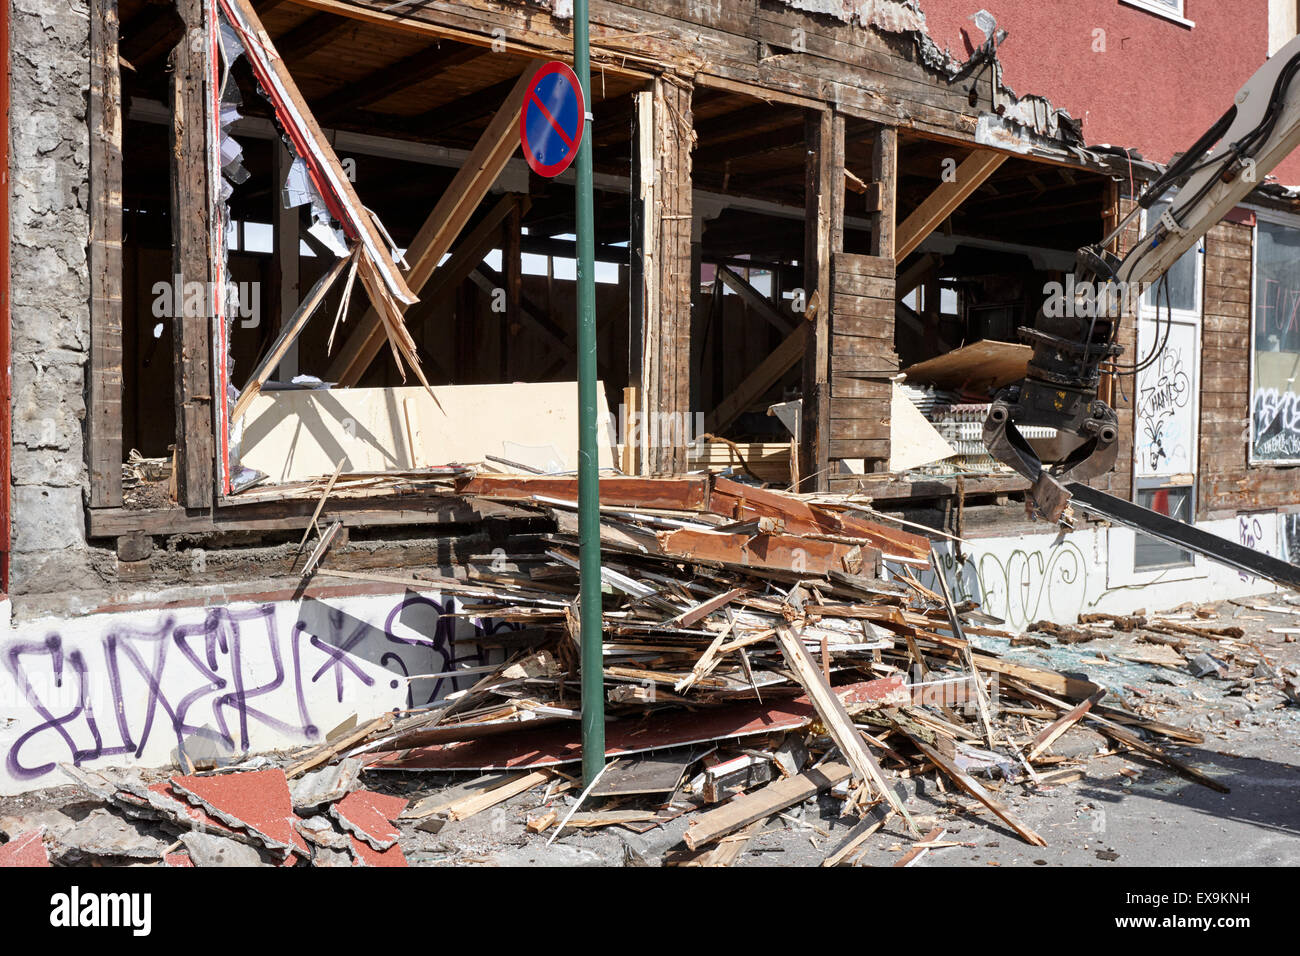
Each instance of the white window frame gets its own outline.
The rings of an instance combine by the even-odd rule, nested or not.
[[[1254,212],[1256,221],[1251,233],[1251,258],[1248,349],[1249,353],[1249,377],[1247,398],[1248,442],[1248,465],[1264,467],[1270,466],[1287,467],[1300,465],[1300,458],[1257,458],[1255,454],[1255,430],[1254,397],[1256,386],[1256,357],[1255,338],[1257,261],[1259,221],[1264,221],[1300,231],[1300,216],[1277,210],[1254,206],[1244,207]]]
[[[1190,28],[1196,24],[1185,16],[1185,0],[1177,0],[1177,11],[1173,10],[1169,5],[1161,3],[1156,0],[1119,0],[1122,4],[1151,13],[1178,24]]]
[[[1193,365],[1195,372],[1191,396],[1192,406],[1190,414],[1196,430],[1196,439],[1189,450],[1194,506],[1197,488],[1195,480],[1199,467],[1199,429],[1201,378],[1201,365],[1203,353],[1202,337],[1204,309],[1205,255],[1201,252],[1206,241],[1203,237],[1188,252],[1196,255],[1197,267],[1194,271],[1194,304],[1191,310],[1174,308],[1170,310],[1173,323],[1191,327],[1196,345],[1196,359]],[[1139,300],[1133,361],[1139,361],[1154,343],[1142,341],[1142,329],[1144,322],[1157,327],[1157,319],[1164,315],[1165,310],[1158,292],[1159,280],[1151,284],[1151,294],[1156,304],[1147,304],[1145,293]],[[1136,453],[1138,440],[1135,416],[1133,471],[1135,495],[1138,482],[1154,483],[1158,480],[1169,486],[1169,476],[1140,474],[1138,457]],[[1143,224],[1142,235],[1147,235],[1153,223],[1150,219],[1150,210],[1143,210]],[[1132,384],[1134,405],[1136,410],[1138,379],[1135,375]]]

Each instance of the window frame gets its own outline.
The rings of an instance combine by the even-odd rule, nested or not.
[[[1193,503],[1197,497],[1196,477],[1199,473],[1200,461],[1199,451],[1202,379],[1201,366],[1203,355],[1202,334],[1204,326],[1205,298],[1205,270],[1204,237],[1184,255],[1195,254],[1197,267],[1194,271],[1194,306],[1191,310],[1171,308],[1171,322],[1192,327],[1196,350],[1195,362],[1191,363],[1196,375],[1191,391],[1192,409],[1190,414],[1196,434],[1190,448],[1190,471],[1174,474],[1190,474],[1194,477],[1191,484]],[[1155,305],[1148,305],[1145,293],[1139,298],[1134,335],[1135,362],[1152,343],[1142,341],[1143,323],[1156,323],[1164,308],[1157,295]],[[1156,483],[1163,487],[1186,487],[1171,481],[1173,475],[1143,474],[1139,471],[1139,459],[1136,453],[1138,443],[1135,393],[1134,449],[1133,466],[1133,496],[1135,502],[1139,484],[1146,483],[1147,488]],[[1151,227],[1150,210],[1144,209],[1142,215],[1142,235],[1146,235]],[[1136,376],[1132,386],[1136,391],[1138,384]],[[1152,289],[1157,288],[1157,283],[1152,283]]]
[[[1175,12],[1169,5],[1155,0],[1120,0],[1120,3],[1155,15],[1185,27],[1190,28],[1195,27],[1195,22],[1186,17],[1186,0],[1177,0],[1178,8]]]
[[[1254,402],[1257,380],[1255,337],[1256,307],[1257,302],[1256,285],[1258,276],[1257,261],[1259,246],[1259,229],[1261,220],[1300,232],[1300,215],[1258,206],[1247,206],[1255,215],[1255,224],[1252,228],[1251,239],[1251,269],[1249,314],[1249,376],[1246,403],[1248,426],[1247,460],[1249,468],[1264,467],[1292,467],[1300,465],[1300,457],[1286,458],[1258,458],[1255,453],[1256,429]]]

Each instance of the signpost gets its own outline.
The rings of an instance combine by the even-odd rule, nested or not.
[[[577,255],[577,361],[579,398],[579,527],[582,750],[584,784],[589,787],[604,767],[605,747],[597,423],[597,380],[594,269],[594,203],[591,141],[583,134],[589,124],[590,78],[587,0],[574,0],[574,61],[578,72],[559,62],[548,62],[533,75],[520,115],[520,136],[524,155],[531,169],[541,177],[556,177],[577,160],[575,192]]]

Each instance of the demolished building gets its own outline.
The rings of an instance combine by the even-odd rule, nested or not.
[[[575,462],[573,175],[537,178],[518,154],[518,119],[534,65],[572,50],[571,9],[521,0],[78,0],[58,8],[8,3],[11,393],[7,570],[0,791],[49,785],[60,763],[166,762],[186,739],[236,751],[316,742],[337,726],[469,687],[520,621],[466,611],[461,585],[551,568],[546,537],[562,530]],[[592,5],[599,351],[605,421],[600,462],[616,509],[714,514],[737,493],[701,473],[810,494],[881,522],[931,529],[955,601],[972,601],[1008,626],[1258,592],[1272,585],[1088,518],[1067,532],[1024,517],[1025,480],[996,465],[978,440],[990,390],[1023,377],[1027,350],[1016,333],[1073,266],[1075,249],[1110,234],[1161,167],[1124,148],[1091,144],[1081,119],[1003,81],[996,22],[962,55],[931,39],[922,7],[907,2],[625,2]],[[1146,376],[1104,383],[1122,430],[1117,469],[1089,484],[1281,557],[1300,561],[1293,397],[1292,249],[1297,197],[1264,183],[1249,203],[1211,231],[1181,277],[1166,358]],[[1145,353],[1159,324],[1147,301],[1123,332],[1126,349]],[[891,574],[887,556],[865,566],[837,551],[818,573]],[[777,529],[741,529],[776,554]],[[619,487],[620,475],[673,480]]]

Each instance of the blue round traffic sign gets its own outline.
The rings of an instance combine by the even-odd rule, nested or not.
[[[543,177],[554,177],[564,171],[576,156],[584,132],[586,107],[580,84],[574,71],[563,62],[553,61],[542,66],[530,81],[520,116],[520,137],[525,158],[532,170]]]

